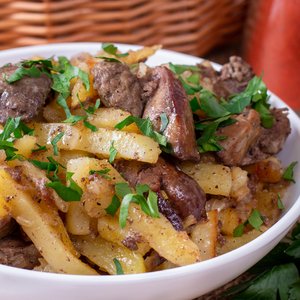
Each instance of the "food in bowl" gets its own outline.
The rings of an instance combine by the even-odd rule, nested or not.
[[[268,108],[266,88],[260,78],[254,76],[251,67],[235,56],[220,72],[215,71],[208,62],[193,66],[167,64],[151,68],[142,62],[160,47],[145,48],[139,51],[121,55],[113,45],[103,43],[101,52],[94,56],[84,52],[68,60],[62,56],[57,60],[35,57],[23,63],[24,69],[10,66],[2,68],[5,96],[11,88],[13,96],[7,97],[3,111],[2,153],[0,175],[2,237],[3,249],[22,248],[20,261],[6,254],[3,261],[7,264],[42,271],[72,274],[130,274],[161,270],[200,262],[225,253],[250,241],[272,226],[280,218],[281,201],[289,184],[291,168],[286,171],[275,154],[281,150],[290,130],[290,125],[284,109]],[[20,83],[43,79],[43,93],[37,92],[42,98],[28,105],[28,94]],[[55,92],[48,95],[50,86]],[[36,92],[36,86],[32,84],[32,92]],[[18,92],[14,92],[13,86],[18,86]],[[11,69],[20,71],[9,73]]]

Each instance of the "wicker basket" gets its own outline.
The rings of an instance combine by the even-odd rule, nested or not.
[[[4,49],[32,45],[67,42],[105,42],[150,45],[159,43],[164,45],[164,48],[197,56],[202,55],[217,45],[230,41],[241,34],[248,0],[117,0],[111,1],[93,0],[40,0],[22,1],[0,0],[0,49]]]

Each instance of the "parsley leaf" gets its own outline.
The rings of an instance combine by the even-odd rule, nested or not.
[[[52,145],[54,149],[54,156],[58,156],[57,142],[61,139],[64,134],[65,136],[65,132],[62,132],[58,134],[51,142]]]
[[[31,77],[41,77],[41,73],[39,69],[35,66],[30,67],[32,68],[26,69],[22,67],[18,68],[10,77],[6,79],[6,74],[4,73],[2,73],[3,79],[4,79],[6,83],[10,84],[19,80],[22,79],[24,75]]]
[[[116,269],[117,275],[124,275],[122,267],[119,261],[115,258],[114,257],[113,261],[115,265]]]
[[[90,129],[91,131],[96,132],[98,131],[98,128],[95,126],[91,124],[87,121],[84,121],[84,125],[85,127]]]
[[[190,99],[190,104],[192,111],[192,113],[194,113],[198,110],[200,109],[201,111],[201,107],[196,97],[194,97],[191,101]]]
[[[279,210],[280,209],[284,209],[284,207],[280,199],[281,198],[279,193],[278,192],[278,197],[277,202]]]
[[[117,59],[103,56],[99,56],[101,57],[96,57],[94,58],[99,58],[107,60],[112,62],[116,62],[121,63],[121,61]]]
[[[198,92],[202,90],[203,89],[202,86],[196,85],[198,86],[194,87],[188,84],[183,80],[181,76],[178,77],[178,78],[181,82],[183,86],[183,87],[188,95],[193,95]]]
[[[199,74],[192,74],[190,77],[186,78],[186,81],[194,84],[199,85],[199,76],[200,78]]]
[[[129,55],[129,53],[117,54],[117,47],[116,47],[113,45],[109,43],[105,43],[103,44],[102,45],[102,49],[107,53],[111,54],[120,58],[121,57],[125,57]]]
[[[109,154],[110,154],[109,158],[109,162],[112,163],[113,163],[113,160],[114,162],[116,156],[118,152],[114,147],[114,140],[112,140],[111,142],[110,140],[111,146],[109,150]]]
[[[42,146],[36,143],[36,145],[39,147],[36,149],[31,150],[31,152],[43,151],[47,151],[47,150],[46,146]]]
[[[80,201],[83,192],[81,188],[77,185],[75,181],[71,178],[74,173],[68,172],[67,173],[67,180],[71,181],[70,182],[68,187],[64,185],[60,182],[54,182],[46,183],[45,186],[52,187],[57,193],[60,197],[62,199],[67,202]]]
[[[282,178],[286,179],[293,182],[294,183],[296,183],[294,179],[293,178],[294,172],[293,174],[293,170],[294,166],[298,163],[296,162],[292,162],[294,163],[291,163],[289,167],[286,170],[282,176]]]
[[[11,135],[18,127],[20,123],[21,117],[13,118],[8,117],[7,121],[5,125],[1,134],[0,135],[0,140],[3,141],[7,140]]]
[[[146,119],[142,119],[137,117],[131,116],[129,116],[121,122],[117,124],[114,128],[121,130],[122,129],[126,126],[128,126],[133,123],[136,123],[137,126],[142,133],[146,136],[150,137],[155,140],[158,144],[165,146],[167,146],[167,144],[166,137],[160,134],[153,130],[153,125],[149,118],[149,117]]]
[[[260,231],[259,226],[263,224],[263,222],[262,220],[264,219],[258,210],[254,209],[250,216],[246,221],[235,228],[234,233],[234,237],[241,237],[243,232],[244,226],[248,224],[252,225],[256,230]]]
[[[169,64],[170,68],[176,75],[180,75],[181,74],[187,70],[196,71],[194,72],[199,72],[202,70],[196,66],[192,65],[180,65],[178,64],[174,65],[170,62]],[[198,79],[199,78],[199,74],[194,74],[197,75],[198,75]],[[198,82],[199,84],[199,81]]]
[[[89,171],[89,175],[94,175],[92,174],[96,173],[100,175],[105,178],[110,179],[111,179],[111,177],[107,175],[104,174],[106,174],[111,170],[109,169],[105,169],[103,170],[91,170]]]
[[[114,195],[111,202],[107,208],[105,208],[106,213],[112,216],[113,217],[115,215],[119,208],[121,204],[121,203],[119,199],[116,195]]]
[[[161,115],[160,113],[161,123],[162,123],[161,128],[161,134],[163,134],[163,133],[166,128],[168,124],[168,120],[167,113],[162,113]]]
[[[143,211],[150,216],[160,218],[160,216],[157,205],[157,194],[150,190],[148,185],[137,185],[136,188],[139,194],[133,194],[132,191],[124,181],[120,183],[116,183],[115,190],[118,196],[123,199],[120,210],[119,221],[121,228],[124,228],[126,224],[126,219],[128,215],[128,211],[130,202],[132,202],[140,205],[142,210]],[[148,195],[147,200],[144,198],[143,193],[149,191]]]

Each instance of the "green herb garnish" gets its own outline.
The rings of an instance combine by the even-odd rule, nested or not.
[[[114,140],[112,140],[111,142],[110,140],[111,146],[109,150],[109,162],[112,163],[113,163],[113,160],[114,162],[116,156],[118,153],[118,152],[114,147]]]
[[[260,213],[258,210],[254,209],[249,218],[243,223],[236,227],[236,228],[234,231],[234,237],[241,237],[243,232],[244,226],[246,226],[248,224],[252,225],[256,230],[260,231],[259,226],[263,224],[263,220],[264,218]]]
[[[117,276],[118,275],[124,275],[122,267],[119,261],[115,258],[114,257],[113,261],[115,265],[116,269]]]
[[[291,163],[289,167],[286,170],[282,176],[282,178],[286,179],[293,182],[294,183],[296,183],[294,179],[293,178],[294,172],[293,174],[293,170],[294,166],[298,163],[296,162],[292,162],[294,163]]]

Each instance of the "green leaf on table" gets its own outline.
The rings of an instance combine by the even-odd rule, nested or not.
[[[300,298],[300,278],[298,278],[291,284],[291,288],[289,292],[289,299],[292,300],[299,300]]]
[[[272,269],[266,272],[251,284],[248,288],[238,295],[233,297],[232,300],[245,300],[249,299],[272,300],[277,300],[278,293],[281,300],[289,300],[289,295],[288,295],[290,287],[299,276],[298,271],[294,263],[289,263],[287,264],[274,266]]]

